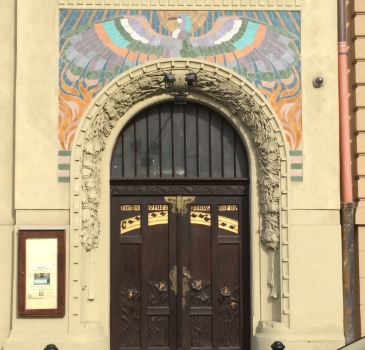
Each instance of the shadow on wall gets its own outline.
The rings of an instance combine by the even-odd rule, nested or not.
[[[364,350],[365,348],[365,337],[362,337],[362,338],[355,341],[337,350],[345,349],[348,350]]]

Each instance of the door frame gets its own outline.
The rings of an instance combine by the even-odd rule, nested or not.
[[[109,182],[110,176],[109,166],[114,145],[121,129],[141,110],[154,104],[172,100],[171,95],[162,90],[157,94],[147,95],[133,105],[129,106],[107,134],[99,135],[102,147],[95,152],[99,160],[97,166],[92,172],[92,184],[98,183],[95,188],[85,187],[82,172],[88,171],[87,165],[91,161],[85,150],[95,146],[92,136],[95,121],[101,118],[102,107],[112,94],[123,85],[133,81],[134,77],[150,72],[161,75],[163,69],[173,70],[177,76],[185,74],[186,70],[194,69],[204,74],[213,73],[220,79],[231,80],[233,84],[250,94],[260,108],[263,117],[268,120],[274,131],[274,136],[279,147],[281,169],[279,178],[280,188],[278,195],[280,206],[280,223],[279,230],[281,243],[277,252],[276,280],[280,291],[277,298],[270,298],[270,289],[267,284],[269,255],[260,241],[259,233],[262,229],[262,219],[259,188],[261,179],[260,155],[249,128],[241,119],[240,114],[232,111],[227,105],[207,94],[190,91],[187,100],[202,104],[217,111],[233,125],[246,147],[250,169],[250,200],[252,291],[252,339],[256,332],[256,326],[261,327],[259,320],[270,320],[262,327],[272,328],[271,323],[277,323],[279,327],[290,327],[289,270],[289,260],[285,258],[289,255],[290,193],[290,183],[288,174],[290,173],[289,152],[282,127],[277,116],[261,93],[242,77],[216,64],[192,59],[166,60],[147,63],[122,74],[120,78],[112,82],[101,91],[87,110],[80,123],[76,133],[71,156],[70,199],[71,214],[70,219],[70,291],[69,308],[70,328],[71,332],[84,331],[84,320],[95,320],[101,332],[105,337],[109,338],[109,276],[110,186]],[[85,249],[87,229],[84,224],[85,217],[93,219],[91,230],[100,229],[99,242],[91,249]],[[96,200],[95,204],[84,205],[82,199],[84,191],[92,194]],[[92,215],[97,212],[97,221]],[[281,260],[282,250],[285,255]]]

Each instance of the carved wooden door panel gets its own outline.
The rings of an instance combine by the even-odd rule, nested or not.
[[[112,197],[111,244],[111,349],[143,349],[155,347],[162,349],[176,349],[176,335],[177,311],[176,302],[177,284],[173,277],[176,272],[176,215],[172,215],[163,197]]]
[[[164,196],[112,196],[111,241],[111,349],[147,349],[151,348],[168,349],[234,349],[249,348],[250,338],[250,290],[248,206],[247,196]]]

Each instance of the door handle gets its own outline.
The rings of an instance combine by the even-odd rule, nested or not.
[[[185,272],[184,274],[183,272],[183,276],[189,280],[193,278],[189,273]]]

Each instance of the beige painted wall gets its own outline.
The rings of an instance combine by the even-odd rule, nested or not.
[[[16,123],[15,172],[15,210],[46,209],[69,209],[69,191],[68,184],[61,184],[57,182],[57,168],[58,92],[58,10],[57,1],[33,0],[35,1],[17,0],[17,13],[18,17],[17,26],[17,74],[16,97]]]
[[[302,50],[304,183],[291,183],[289,188],[291,221],[288,226],[289,243],[282,247],[282,252],[290,262],[290,271],[284,271],[290,282],[290,329],[282,328],[280,335],[289,350],[316,348],[316,341],[326,344],[323,349],[332,349],[343,344],[342,329],[341,257],[339,215],[338,106],[337,100],[336,0],[316,1],[306,0],[300,2],[289,0],[285,1],[276,0],[275,4],[282,4],[280,9],[293,10],[302,9]],[[15,189],[16,231],[19,225],[38,227],[63,225],[67,226],[70,220],[69,185],[57,181],[58,8],[58,0],[18,0],[17,19],[17,68],[15,136]],[[27,349],[31,338],[37,348],[44,347],[47,340],[61,343],[64,349],[71,349],[75,343],[88,344],[93,336],[96,344],[107,344],[108,332],[100,327],[100,322],[109,323],[101,307],[106,303],[87,301],[87,290],[67,290],[82,299],[79,310],[67,309],[66,318],[54,320],[39,319],[18,319],[15,312],[16,303],[13,299],[12,335],[7,342],[5,350]],[[0,276],[9,280],[11,273],[11,258],[16,263],[16,248],[9,249],[16,240],[16,234],[12,234],[12,162],[12,119],[7,117],[4,128],[0,130],[1,135],[6,135],[6,150],[0,149],[0,156],[6,165],[3,176],[0,180],[0,193],[6,193],[0,205],[0,223],[7,224],[4,239],[0,237],[0,246],[6,253],[8,265]],[[9,71],[3,94],[8,96],[4,105],[6,115],[12,115],[12,70]],[[242,9],[271,10],[273,1],[253,1],[244,1]],[[67,269],[67,280],[69,284],[81,273],[79,267],[82,259],[81,255]],[[12,0],[0,0],[0,6],[8,9],[10,16],[0,22],[0,27],[12,28]],[[272,328],[258,334],[257,349],[266,349],[266,344],[278,336],[269,334]],[[9,309],[0,310],[0,335],[3,330],[8,331],[10,322]],[[325,85],[320,89],[315,89],[311,81],[317,74],[325,77]],[[72,256],[78,237],[69,237],[67,249],[68,256]],[[104,247],[96,256],[108,265],[108,247]],[[72,326],[73,313],[84,312],[77,327]],[[13,52],[9,52],[6,64],[13,66]],[[227,1],[216,1],[214,9],[224,5]],[[261,315],[255,315],[254,333]],[[261,294],[260,303],[267,301],[267,295]],[[86,1],[67,1],[72,6]],[[77,330],[77,334],[70,335],[69,328]],[[10,299],[11,292],[6,288],[5,295]],[[103,270],[99,264],[97,273],[102,274]],[[112,1],[121,7],[123,1]],[[106,298],[101,291],[97,297]],[[49,339],[40,335],[49,333]],[[267,276],[263,275],[259,277],[264,281]],[[27,344],[23,335],[28,334]],[[312,345],[308,345],[308,340],[313,340]]]
[[[303,106],[302,110],[303,118],[303,182],[292,184],[292,199],[293,209],[323,209],[338,210],[340,205],[339,186],[338,118],[337,59],[337,1],[314,1],[306,0],[303,5],[302,12],[302,70]],[[324,87],[317,89],[313,87],[312,81],[315,76],[322,76],[325,80]]]
[[[304,1],[302,8],[302,65],[303,99],[303,183],[291,183],[291,194],[292,212],[290,237],[291,287],[291,312],[292,327],[301,331],[311,329],[312,333],[320,332],[321,327],[340,333],[342,328],[342,307],[337,307],[332,304],[335,299],[341,306],[342,300],[341,248],[341,237],[339,217],[340,197],[339,188],[338,115],[337,54],[337,2],[321,1]],[[324,87],[317,89],[313,87],[312,81],[315,76],[322,76],[325,80]],[[311,305],[310,310],[304,305]]]
[[[13,248],[12,243],[13,219],[13,129],[14,89],[14,81],[15,77],[14,66],[15,42],[14,40],[15,20],[15,0],[0,0],[0,50],[1,54],[0,93],[1,98],[0,111],[0,119],[1,123],[0,132],[0,138],[1,142],[0,151],[0,228],[0,255],[1,259],[0,274],[0,293],[2,300],[0,304],[0,349],[10,332],[11,320],[12,288],[11,290],[12,272],[12,260]]]
[[[13,192],[12,188],[13,178],[13,120],[14,102],[14,82],[15,76],[14,65],[15,45],[14,36],[15,24],[14,17],[15,11],[14,0],[0,0],[1,15],[0,26],[0,49],[2,53],[1,60],[2,69],[0,75],[1,82],[0,87],[0,94],[2,101],[0,105],[0,118],[1,122],[0,135],[1,142],[0,153],[0,158],[2,165],[0,168],[0,191],[1,195],[0,208],[0,225],[13,225]]]

